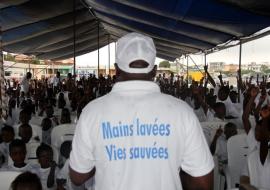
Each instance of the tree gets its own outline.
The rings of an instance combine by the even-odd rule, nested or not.
[[[162,61],[159,63],[159,67],[168,68],[170,68],[170,64],[169,61]]]
[[[267,67],[269,66],[263,65],[262,64],[260,70],[265,73],[266,73],[266,72],[269,68]]]
[[[4,60],[9,61],[15,62],[15,56],[11,55],[13,54],[7,53],[8,54],[4,55]]]

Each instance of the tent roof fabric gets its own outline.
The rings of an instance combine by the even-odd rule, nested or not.
[[[28,55],[34,55],[42,59],[48,59],[55,60],[73,57],[73,46],[74,30],[73,23],[74,13],[72,0],[45,0],[1,0],[0,7],[0,17],[2,33],[2,39],[4,51],[15,53],[20,53]],[[89,8],[82,5],[80,1],[76,1],[76,9],[75,13],[76,23],[76,55],[79,55],[98,49],[98,24],[99,26],[99,36],[100,40],[99,47],[103,47],[111,41],[107,32],[98,23],[97,19],[89,12]]]
[[[109,43],[116,40],[127,33],[133,31],[143,33],[153,38],[157,48],[157,55],[163,59],[172,60],[184,54],[201,52],[209,50],[229,41],[249,36],[269,26],[270,26],[270,3],[266,1],[260,0],[239,1],[233,0],[172,0],[165,1],[159,0],[131,0],[127,1],[117,0],[76,0],[76,55],[80,55],[98,49],[98,26],[99,28],[99,47],[103,47]],[[1,0],[0,5],[0,18],[4,51],[34,55],[40,58],[56,60],[73,57],[73,23],[74,13],[72,0]]]

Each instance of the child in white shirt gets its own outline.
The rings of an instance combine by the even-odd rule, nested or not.
[[[0,166],[1,164],[6,165],[8,164],[9,152],[9,147],[10,141],[11,143],[14,139],[15,134],[14,131],[13,127],[7,125],[3,127],[1,131],[2,131],[2,138],[3,142],[0,145],[0,157],[2,157],[2,163],[0,163]]]
[[[58,169],[55,162],[53,160],[53,152],[52,148],[48,145],[44,144],[41,144],[37,149],[36,154],[38,159],[39,165],[34,168],[33,172],[37,174],[39,177],[41,181],[42,187],[43,190],[51,190],[56,189],[57,185],[56,184],[56,176],[58,172]]]
[[[11,158],[13,162],[13,164],[5,166],[0,170],[5,171],[17,171],[19,172],[32,171],[33,167],[30,163],[25,163],[26,153],[26,146],[24,142],[23,141],[19,139],[16,139],[12,141],[9,146],[9,153]]]

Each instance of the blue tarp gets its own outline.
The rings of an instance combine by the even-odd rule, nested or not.
[[[116,41],[120,37],[129,32],[135,31],[147,34],[153,38],[157,47],[158,56],[165,59],[172,60],[184,54],[200,52],[214,48],[223,43],[251,35],[269,26],[270,26],[270,17],[268,13],[270,2],[259,0],[240,1],[227,0],[124,0],[77,0],[76,5],[76,54],[80,55],[97,49],[98,22],[99,20],[100,41],[99,46],[101,47],[112,41]],[[34,55],[44,59],[61,59],[73,56],[73,0],[1,0],[0,5],[0,17],[4,50],[10,52]]]

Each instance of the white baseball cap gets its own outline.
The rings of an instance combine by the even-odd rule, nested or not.
[[[129,33],[120,38],[117,42],[116,49],[116,62],[119,68],[124,71],[128,73],[148,73],[154,68],[156,55],[156,49],[153,40],[149,37],[138,33],[132,32],[134,33]],[[145,68],[134,68],[130,67],[130,63],[137,60],[142,60],[148,63],[149,65]]]

